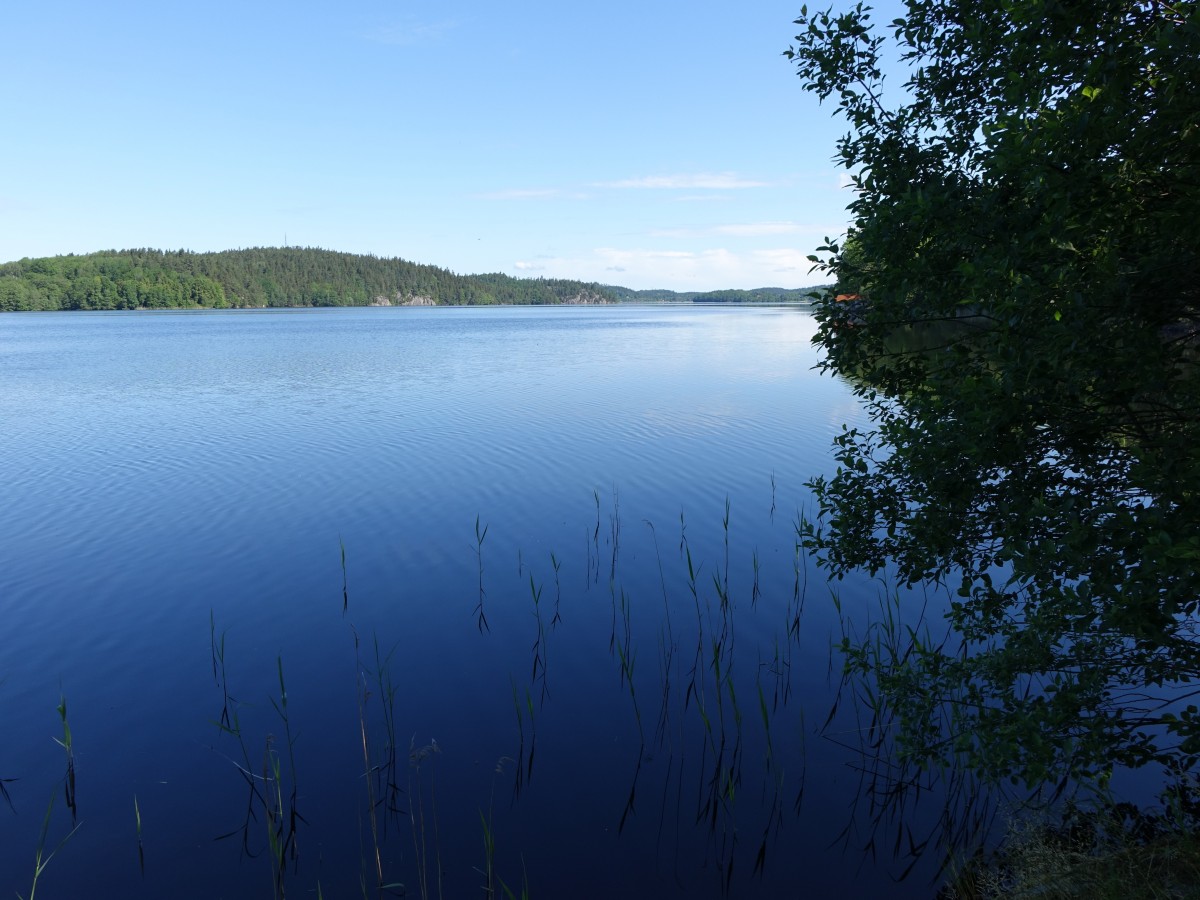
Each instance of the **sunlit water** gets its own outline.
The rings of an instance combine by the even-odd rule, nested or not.
[[[829,737],[838,663],[830,648],[841,632],[830,589],[796,548],[796,518],[811,508],[804,481],[831,468],[830,439],[862,415],[846,384],[815,372],[814,321],[798,309],[625,308],[389,309],[151,314],[22,314],[0,316],[0,606],[6,635],[0,655],[0,773],[16,811],[0,807],[0,892],[28,894],[46,805],[55,803],[46,851],[71,830],[58,703],[65,696],[73,740],[78,828],[47,866],[37,896],[271,897],[268,794],[283,812],[288,896],[361,897],[360,880],[404,883],[408,896],[487,896],[489,853],[496,896],[527,883],[532,897],[923,896],[931,893],[929,872],[893,882],[909,861],[888,848],[863,856],[870,836],[854,816],[859,760]],[[836,587],[849,614],[878,603],[874,584],[847,581]]]

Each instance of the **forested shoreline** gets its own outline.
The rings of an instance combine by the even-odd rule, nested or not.
[[[460,275],[441,268],[404,260],[310,248],[286,247],[242,249],[207,253],[137,249],[21,260],[0,265],[0,311],[307,307],[417,305],[500,305],[597,304],[633,301],[759,302],[806,301],[808,289],[763,288],[751,291],[720,291],[709,294],[645,291],[566,279],[519,279],[502,274]]]
[[[602,285],[551,279],[516,279],[500,274],[462,276],[432,265],[422,265],[403,260],[317,249],[288,247],[243,249],[208,253],[138,249],[23,260],[0,265],[0,310],[96,310],[198,308],[243,308],[386,305],[412,303],[440,305],[536,304],[615,302],[616,296]]]

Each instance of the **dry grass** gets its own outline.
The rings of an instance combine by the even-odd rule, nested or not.
[[[1060,825],[1026,821],[1013,823],[1002,847],[989,858],[974,860],[962,867],[942,896],[946,900],[982,900],[986,898],[1012,898],[1114,900],[1182,900],[1200,897],[1200,833],[1194,810],[1145,813],[1123,803],[1095,811],[1068,810]]]

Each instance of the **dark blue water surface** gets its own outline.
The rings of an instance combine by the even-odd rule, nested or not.
[[[929,875],[893,882],[909,862],[885,849],[863,856],[864,835],[852,819],[859,783],[856,755],[829,738],[840,628],[830,589],[796,549],[795,520],[810,502],[804,481],[831,468],[830,439],[862,415],[846,384],[814,372],[813,320],[798,310],[616,307],[0,315],[0,604],[5,636],[0,654],[0,772],[14,807],[0,806],[0,893],[30,892],[43,816],[53,801],[46,853],[71,831],[59,698],[71,724],[78,828],[45,867],[37,897],[272,897],[272,827],[284,842],[283,892],[290,896],[375,896],[379,874],[414,897],[487,896],[486,885],[546,897],[759,897],[929,895]],[[844,611],[878,603],[874,585],[846,581],[837,587]]]

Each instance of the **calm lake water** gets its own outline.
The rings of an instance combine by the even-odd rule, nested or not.
[[[830,589],[796,548],[795,520],[811,503],[804,481],[831,468],[830,439],[862,415],[846,384],[814,372],[813,320],[799,309],[621,308],[384,309],[0,315],[0,607],[7,635],[0,656],[0,774],[13,804],[0,806],[0,892],[29,894],[42,822],[53,797],[47,852],[72,830],[58,702],[65,696],[72,741],[77,829],[44,869],[37,896],[271,897],[274,884],[270,829],[282,840],[287,896],[362,897],[360,882],[404,883],[408,897],[466,897],[528,886],[531,897],[713,897],[930,896],[930,866],[896,883],[909,860],[862,825],[859,759],[850,748],[857,719],[843,707],[827,725],[837,690],[839,621]],[[850,580],[835,586],[844,612],[876,608],[879,586]]]

